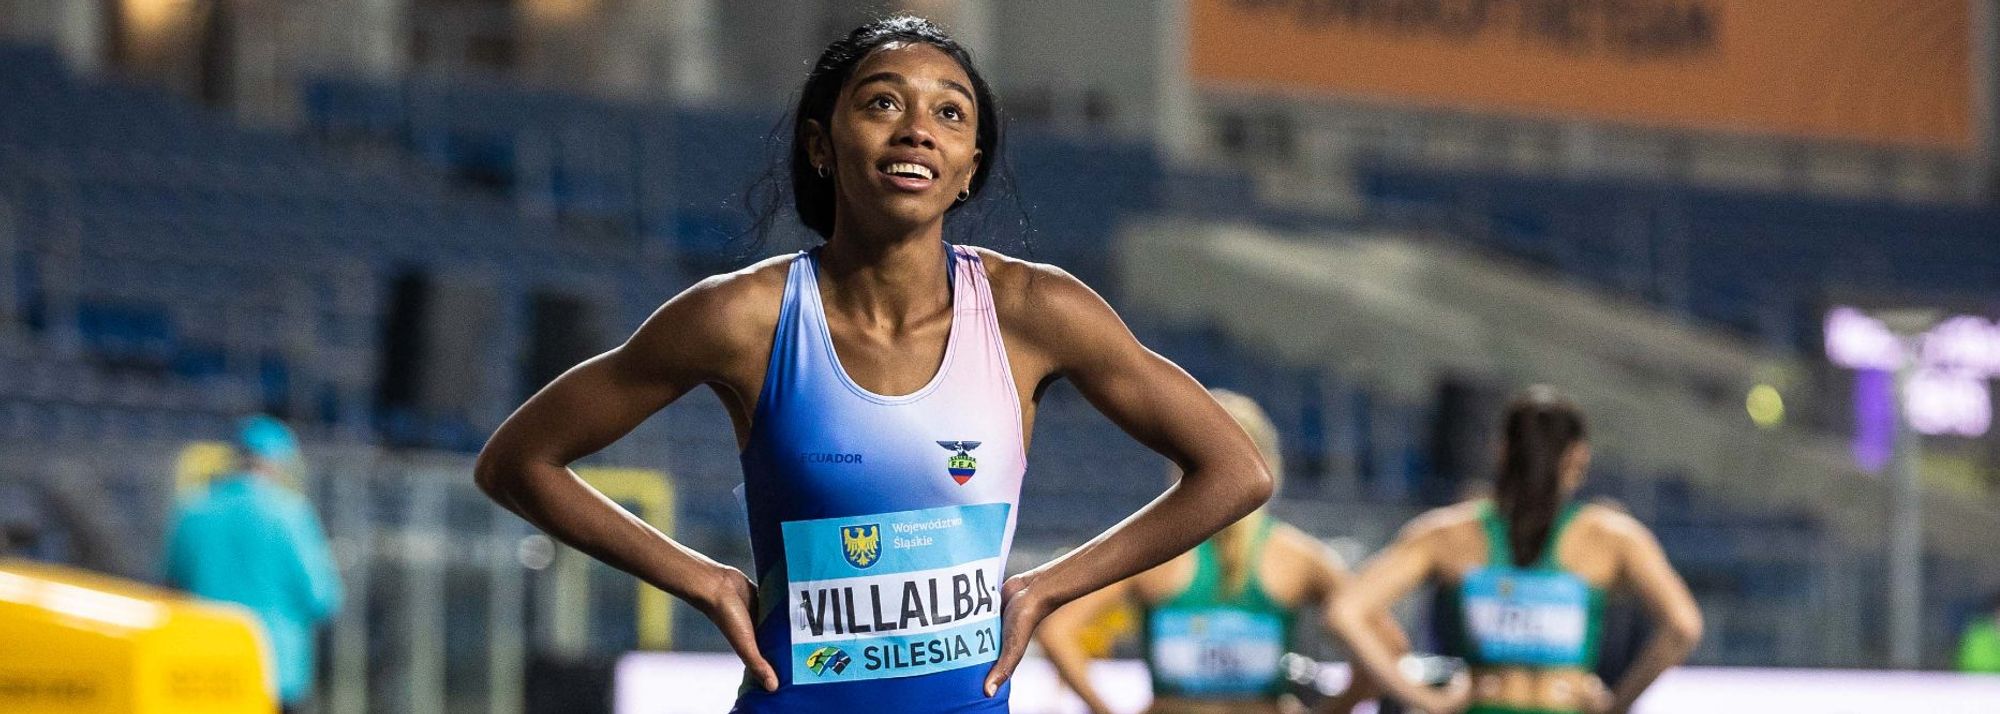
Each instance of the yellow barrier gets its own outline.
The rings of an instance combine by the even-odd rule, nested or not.
[[[209,482],[237,468],[237,456],[233,447],[226,443],[215,441],[196,441],[188,444],[177,455],[174,469],[175,489],[177,494],[191,494],[206,488]]]
[[[610,499],[634,506],[637,515],[663,533],[672,535],[675,515],[675,493],[669,476],[661,471],[631,468],[598,468],[576,468],[577,475]],[[637,642],[639,649],[662,650],[670,648],[672,640],[671,598],[664,592],[642,581],[637,584],[636,618]],[[585,558],[572,556],[558,561],[557,576],[570,581],[575,591],[583,594],[578,606],[588,608],[588,576]]]
[[[1139,617],[1131,605],[1121,603],[1097,616],[1085,624],[1078,633],[1078,640],[1085,652],[1096,659],[1110,659],[1114,649],[1119,641],[1137,632]]]
[[[0,559],[0,712],[19,714],[171,713],[178,714],[269,714],[277,709],[273,687],[265,667],[264,644],[253,615],[232,606],[199,602],[177,593],[80,570],[20,560]]]

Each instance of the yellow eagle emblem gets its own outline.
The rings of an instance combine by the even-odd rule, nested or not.
[[[853,567],[865,569],[878,562],[880,553],[879,540],[879,524],[869,524],[868,525],[846,526],[840,529],[844,557]]]

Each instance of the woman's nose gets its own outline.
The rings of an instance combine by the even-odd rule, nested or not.
[[[912,118],[902,124],[893,140],[896,144],[927,148],[936,148],[935,137],[928,127],[924,126],[924,119],[913,115]]]

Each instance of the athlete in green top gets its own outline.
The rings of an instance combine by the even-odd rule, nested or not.
[[[1150,713],[1301,712],[1301,703],[1288,695],[1279,659],[1290,649],[1295,613],[1310,606],[1320,613],[1349,576],[1337,556],[1310,536],[1258,510],[1177,558],[1063,607],[1045,621],[1037,636],[1061,677],[1096,714],[1110,711],[1087,679],[1090,656],[1083,648],[1081,634],[1088,624],[1123,604],[1138,609],[1153,697]],[[1214,396],[1249,433],[1275,474],[1281,472],[1275,432],[1267,416],[1251,399],[1218,389]],[[1346,711],[1363,698],[1375,696],[1373,686],[1362,682],[1322,706],[1321,711]],[[1386,616],[1380,619],[1381,637],[1400,644],[1401,631]]]
[[[1591,459],[1585,425],[1579,409],[1552,389],[1538,386],[1513,399],[1504,415],[1499,474],[1493,496],[1428,512],[1409,524],[1399,538],[1372,561],[1340,597],[1334,608],[1335,626],[1363,668],[1378,678],[1393,697],[1432,714],[1592,714],[1627,711],[1662,672],[1685,659],[1700,639],[1701,613],[1649,530],[1619,509],[1571,502]],[[1465,651],[1472,675],[1442,690],[1428,689],[1398,674],[1392,643],[1382,642],[1367,623],[1424,582],[1436,582],[1452,595],[1467,638]],[[1622,587],[1636,594],[1661,626],[1620,682],[1609,688],[1594,675],[1603,591]]]

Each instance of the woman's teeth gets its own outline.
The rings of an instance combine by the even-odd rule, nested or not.
[[[900,162],[891,164],[884,169],[888,174],[928,180],[934,178],[933,172],[927,167],[913,163]]]

